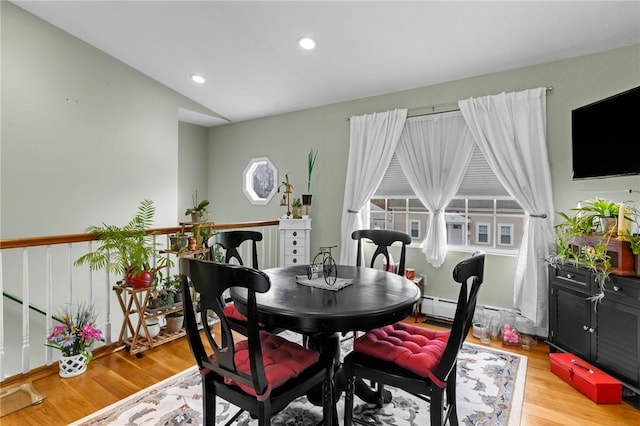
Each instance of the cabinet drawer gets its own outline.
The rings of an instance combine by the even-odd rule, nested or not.
[[[285,258],[285,266],[304,264],[305,259],[303,255],[286,255]]]
[[[550,280],[555,284],[561,284],[566,285],[586,291],[590,289],[590,272],[585,269],[579,269],[564,265],[557,268],[550,267]]]
[[[305,258],[305,248],[302,244],[297,246],[285,246],[284,249],[284,255],[287,256],[297,256],[301,258]]]
[[[640,308],[640,281],[636,279],[630,279],[618,276],[610,275],[604,288],[605,297],[613,301]]]
[[[295,230],[285,230],[284,233],[284,238],[287,239],[304,238],[305,234],[305,230],[297,230],[293,229]]]

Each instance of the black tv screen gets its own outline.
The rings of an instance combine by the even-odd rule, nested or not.
[[[573,179],[599,178],[640,174],[640,86],[588,105],[572,110],[572,145]]]

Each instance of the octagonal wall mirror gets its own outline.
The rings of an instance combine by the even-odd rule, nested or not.
[[[277,170],[267,157],[252,158],[243,172],[243,191],[251,203],[257,205],[266,205],[274,195],[277,189]]]

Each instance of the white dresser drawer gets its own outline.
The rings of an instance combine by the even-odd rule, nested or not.
[[[304,265],[309,263],[310,245],[311,219],[281,219],[279,228],[280,234],[280,266]]]

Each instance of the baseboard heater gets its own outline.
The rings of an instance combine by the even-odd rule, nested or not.
[[[422,313],[428,318],[440,321],[451,323],[455,315],[457,301],[449,299],[425,295],[422,302]],[[516,312],[507,309],[478,304],[476,308],[484,307],[485,311],[488,313],[493,311],[498,313],[505,312]]]

